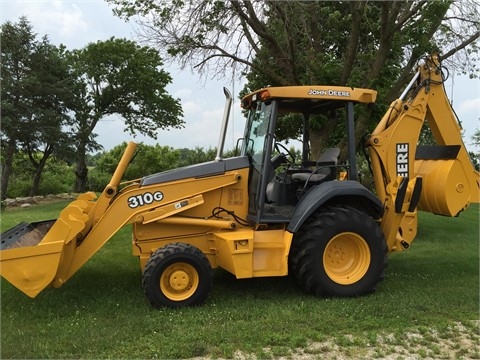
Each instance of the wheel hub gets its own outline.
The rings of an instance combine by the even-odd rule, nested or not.
[[[354,233],[346,232],[337,235],[330,240],[326,246],[323,256],[323,263],[326,274],[334,281],[343,285],[350,285],[360,280],[366,273],[370,265],[371,257],[369,248],[365,240],[359,235]]]
[[[179,270],[178,271],[174,271],[171,275],[169,280],[170,282],[170,286],[174,289],[178,291],[182,291],[182,290],[186,289],[190,281],[189,276],[185,271]]]
[[[175,301],[181,301],[188,298],[194,294],[199,285],[199,276],[195,268],[191,264],[180,262],[171,265],[165,269],[160,278],[160,288],[163,294],[169,299]]]
[[[340,262],[345,261],[344,254],[345,256],[345,252],[343,250],[341,245],[334,244],[332,249],[330,249],[330,253],[328,256],[331,260],[332,263],[335,263],[340,264]]]

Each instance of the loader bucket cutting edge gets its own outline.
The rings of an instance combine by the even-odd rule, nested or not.
[[[89,208],[87,204],[82,204],[82,201],[76,200],[68,205],[60,214],[58,219],[32,223],[22,223],[1,234],[0,257],[0,275],[28,296],[34,298],[45,288],[53,282],[57,273],[61,270],[62,266],[69,266],[69,261],[63,258],[65,246],[75,239],[84,228],[89,216],[83,211]]]

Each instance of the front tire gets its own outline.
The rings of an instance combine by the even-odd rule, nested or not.
[[[143,274],[142,283],[146,297],[154,307],[168,307],[173,308],[198,305],[203,303],[209,295],[213,285],[213,271],[207,258],[200,250],[190,244],[180,243],[172,243],[155,251],[147,262]]]
[[[292,245],[290,261],[291,268],[300,286],[308,293],[318,296],[331,296],[348,297],[364,295],[373,292],[377,284],[384,278],[384,271],[387,265],[387,245],[383,234],[378,224],[366,214],[348,206],[332,206],[320,210],[310,216],[295,236]]]

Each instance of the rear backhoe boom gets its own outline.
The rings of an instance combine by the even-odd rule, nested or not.
[[[461,126],[449,102],[444,89],[445,75],[436,53],[420,63],[416,74],[399,99],[393,101],[389,108],[371,135],[368,141],[368,148],[371,160],[377,196],[385,202],[385,213],[382,220],[382,228],[386,236],[390,251],[398,251],[408,248],[415,236],[417,227],[416,208],[439,215],[456,216],[472,202],[479,202],[479,174],[473,167],[466,148],[461,137]],[[437,145],[429,146],[419,144],[420,134],[426,123]]]

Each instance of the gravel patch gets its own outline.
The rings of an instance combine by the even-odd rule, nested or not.
[[[320,342],[312,342],[305,348],[294,348],[287,355],[279,356],[269,348],[265,348],[262,355],[249,354],[239,350],[233,355],[233,360],[258,360],[262,359],[295,360],[307,360],[318,359],[339,360],[362,359],[407,360],[465,359],[480,359],[480,320],[473,320],[465,323],[457,322],[442,331],[435,329],[416,329],[404,334],[383,333],[377,335],[374,341],[350,335],[343,335],[339,337],[330,337]],[[201,360],[212,359],[208,357],[198,357],[191,360]]]

